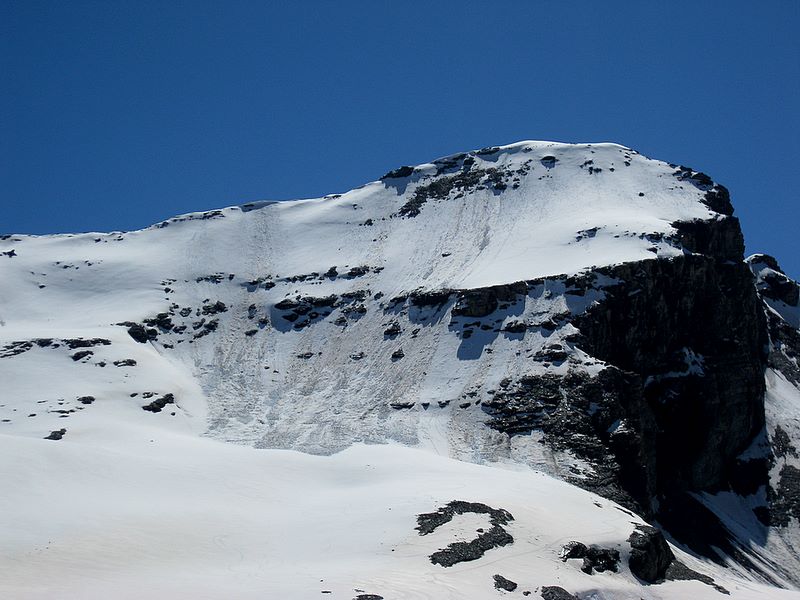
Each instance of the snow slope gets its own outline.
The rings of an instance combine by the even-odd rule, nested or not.
[[[354,598],[361,591],[397,599],[448,598],[495,598],[506,594],[493,588],[492,576],[499,573],[533,593],[545,585],[556,585],[591,598],[719,598],[717,590],[697,581],[674,581],[644,589],[626,569],[626,538],[640,520],[603,499],[537,472],[508,470],[470,464],[400,446],[356,446],[328,458],[287,451],[260,451],[154,429],[119,425],[88,440],[65,440],[62,444],[11,436],[0,436],[0,466],[7,489],[0,499],[0,523],[4,532],[0,591],[5,598],[298,598]],[[430,563],[427,556],[455,540],[471,540],[476,529],[489,526],[485,517],[464,514],[427,537],[416,534],[416,514],[432,511],[454,499],[482,502],[508,510],[515,519],[508,527],[515,544],[491,550],[480,560],[444,568]],[[623,557],[620,573],[583,574],[579,562],[557,560],[562,545],[574,539],[619,549]],[[681,557],[698,570],[708,572],[736,598],[790,598],[798,595],[734,579],[682,553]]]
[[[673,221],[720,218],[703,203],[704,189],[676,177],[674,168],[614,144],[584,145],[528,142],[471,154],[473,173],[499,169],[503,190],[483,179],[468,189],[453,189],[446,200],[430,199],[415,218],[397,215],[417,190],[460,169],[466,154],[418,166],[410,177],[382,179],[345,194],[310,200],[258,204],[182,216],[141,231],[126,233],[10,237],[0,242],[0,250],[16,254],[0,261],[0,344],[36,338],[102,337],[113,342],[79,365],[69,395],[112,395],[128,403],[127,394],[147,390],[176,393],[181,411],[175,419],[208,415],[208,423],[179,425],[209,431],[222,439],[265,447],[287,447],[322,453],[339,450],[358,440],[418,443],[425,439],[441,453],[460,455],[475,448],[474,440],[464,440],[449,415],[397,414],[386,406],[392,403],[455,400],[474,388],[492,389],[509,372],[522,369],[513,358],[538,351],[547,340],[480,333],[494,353],[434,326],[446,318],[446,312],[406,316],[399,338],[386,340],[382,333],[395,316],[387,310],[389,299],[412,291],[478,287],[583,271],[593,266],[681,254],[682,250],[671,238]],[[366,293],[366,301],[351,303],[346,326],[333,323],[346,311],[343,306],[314,326],[299,330],[275,311],[275,304],[288,297],[355,293]],[[189,333],[170,337],[173,346],[135,344],[117,324],[180,310],[192,310],[190,317],[173,316]],[[21,401],[48,369],[44,361],[64,362],[63,350],[36,349],[0,364],[13,372],[13,395]],[[507,319],[585,308],[566,306],[556,283],[550,283]],[[197,309],[218,300],[227,306],[213,335],[195,341],[192,326],[202,318]],[[22,428],[36,436],[58,423],[41,417],[24,425],[17,420],[6,430]],[[137,368],[98,370],[94,364],[129,358],[137,360]],[[367,267],[364,275],[347,277],[353,267]],[[402,361],[389,360],[398,348],[406,354]],[[339,277],[323,276],[334,265]],[[245,332],[259,331],[244,345]],[[361,361],[349,358],[371,349]],[[268,285],[246,286],[262,278]],[[454,435],[456,450],[447,450]],[[80,428],[77,415],[69,423]]]
[[[673,222],[722,218],[703,201],[710,185],[619,145],[525,142],[433,161],[338,196],[288,202],[260,203],[177,217],[141,231],[47,236],[4,235],[0,242],[0,451],[2,547],[0,588],[7,597],[296,598],[356,596],[356,588],[388,598],[498,598],[490,577],[498,573],[520,583],[519,592],[557,584],[584,598],[715,598],[719,591],[695,580],[644,587],[626,570],[626,539],[639,519],[613,504],[541,473],[563,474],[583,465],[572,455],[545,449],[534,434],[510,438],[487,427],[479,404],[507,379],[539,372],[565,373],[571,362],[531,363],[531,355],[559,346],[582,358],[567,340],[571,327],[518,334],[508,328],[517,321],[544,322],[564,312],[579,313],[603,296],[599,287],[580,297],[567,296],[564,276],[601,266],[682,254]],[[481,502],[512,512],[514,545],[490,550],[482,560],[446,568],[431,564],[427,555],[486,522],[467,514],[431,536],[417,536],[414,518],[454,500]],[[468,339],[455,326],[452,300],[415,305],[408,294],[483,287],[528,280],[526,298],[501,309],[499,321],[482,321]],[[620,548],[621,574],[587,574],[557,558],[560,545],[573,539]],[[796,597],[735,576],[675,550],[687,564],[712,577],[736,598]],[[127,329],[149,319],[152,339],[136,342]],[[42,439],[64,428],[63,440]],[[584,355],[582,369],[600,368]]]

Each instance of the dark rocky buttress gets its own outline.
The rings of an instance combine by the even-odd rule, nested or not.
[[[594,377],[577,369],[564,376],[553,374],[525,377],[497,393],[483,408],[491,417],[487,425],[512,435],[538,430],[544,432],[544,442],[555,449],[567,449],[592,465],[594,473],[569,480],[664,523],[679,541],[692,542],[692,528],[681,525],[715,518],[692,499],[691,492],[746,488],[751,494],[767,479],[767,462],[740,463],[737,459],[765,428],[764,398],[768,340],[767,325],[752,274],[744,261],[742,236],[737,218],[720,215],[716,219],[673,224],[677,233],[670,241],[684,250],[683,255],[600,268],[587,275],[563,279],[568,293],[581,294],[592,288],[601,290],[604,298],[579,315],[566,314],[548,327],[555,328],[568,321],[581,332],[570,340],[571,345],[604,362],[607,367]],[[459,292],[453,315],[481,316],[533,287],[534,282]],[[737,555],[737,546],[719,524],[716,545],[729,555]],[[552,351],[544,360],[564,360]]]
[[[711,256],[691,254],[669,260],[654,260],[617,266],[602,270],[623,283],[606,289],[607,298],[575,321],[583,336],[582,346],[587,352],[629,374],[634,393],[626,395],[634,404],[625,411],[639,417],[634,419],[642,439],[642,451],[654,459],[644,462],[647,491],[659,497],[676,492],[718,489],[726,485],[731,464],[764,426],[764,382],[766,327],[749,271],[743,262],[731,262]]]

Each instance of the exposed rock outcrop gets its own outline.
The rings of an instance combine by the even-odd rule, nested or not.
[[[765,425],[763,408],[766,328],[746,265],[728,262],[728,256],[689,255],[669,260],[643,261],[600,270],[621,283],[607,288],[605,300],[574,321],[584,338],[579,343],[587,352],[635,376],[629,380],[636,389],[621,400],[635,403],[626,412],[639,416],[636,428],[644,445],[640,450],[653,460],[639,461],[645,472],[646,489],[657,495],[670,495],[677,492],[725,487],[731,463]],[[656,440],[653,448],[645,441]]]
[[[654,583],[664,579],[668,568],[674,559],[674,555],[662,533],[654,527],[644,526],[638,526],[628,539],[631,549],[629,557],[629,568],[633,574],[648,583]]]

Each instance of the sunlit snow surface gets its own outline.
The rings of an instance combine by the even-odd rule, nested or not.
[[[517,593],[557,584],[576,593],[601,589],[594,598],[718,598],[720,593],[698,582],[670,582],[643,590],[624,565],[627,537],[639,520],[600,498],[539,473],[478,466],[400,446],[356,446],[328,458],[281,450],[260,451],[187,436],[120,425],[85,440],[65,441],[61,444],[10,436],[0,437],[0,461],[4,483],[0,516],[3,533],[1,590],[7,598],[319,598],[327,590],[332,598],[353,598],[359,589],[389,598],[498,598],[491,576],[499,573],[521,585]],[[429,536],[417,535],[415,514],[432,510],[456,498],[481,502],[510,511],[515,519],[507,528],[515,544],[489,551],[483,559],[446,568],[430,564],[428,555],[454,541],[473,539],[477,527],[488,527],[487,520],[471,514],[458,517]],[[561,546],[573,539],[619,548],[624,559],[620,574],[583,574],[578,561],[562,562],[557,559]],[[797,597],[750,583],[732,581],[711,570],[735,598]],[[709,573],[709,567],[683,556],[693,566]]]
[[[560,339],[529,331],[525,336],[481,330],[465,341],[449,326],[451,305],[400,314],[389,310],[388,299],[417,290],[478,287],[587,271],[591,267],[679,254],[682,250],[653,234],[671,235],[673,221],[717,218],[702,202],[703,191],[673,176],[674,168],[613,144],[585,145],[525,142],[474,156],[476,168],[526,171],[500,193],[488,188],[428,201],[415,218],[397,215],[418,187],[429,183],[442,163],[420,165],[411,177],[378,181],[342,195],[184,215],[139,232],[31,237],[17,235],[1,240],[0,269],[0,347],[46,337],[57,342],[0,358],[0,598],[352,598],[363,592],[391,598],[500,598],[491,577],[498,573],[520,584],[514,595],[556,584],[584,598],[718,598],[719,592],[697,581],[642,587],[626,569],[626,541],[638,519],[606,501],[532,469],[558,473],[576,464],[574,457],[547,452],[534,435],[509,438],[481,425],[487,416],[476,406],[461,408],[466,393],[493,390],[503,378],[531,373],[530,354]],[[453,499],[481,502],[512,512],[513,545],[491,550],[480,560],[445,568],[431,564],[428,555],[486,525],[477,515],[464,515],[428,537],[416,534],[416,514],[435,510]],[[364,310],[336,324],[342,308],[297,331],[273,307],[286,297],[338,295],[364,291]],[[557,279],[536,284],[525,300],[500,315],[504,321],[584,310],[601,292],[568,301]],[[573,539],[620,548],[621,573],[584,575],[575,563],[558,561],[559,546]],[[190,308],[185,332],[140,345],[117,323],[150,318],[173,307]],[[713,577],[736,598],[797,597],[738,579],[716,567],[681,554],[687,564]],[[195,339],[199,308],[219,300],[225,304],[216,331]],[[94,353],[77,360],[62,340],[99,337],[110,343],[88,347]],[[168,392],[176,399],[157,414],[141,406]],[[388,338],[383,332],[396,319],[403,334]],[[62,440],[42,439],[62,427],[67,430]],[[343,278],[350,268],[365,266],[366,274]],[[260,277],[275,287],[246,285]],[[414,407],[399,411],[390,404],[406,402]],[[322,276],[335,265],[340,277]]]

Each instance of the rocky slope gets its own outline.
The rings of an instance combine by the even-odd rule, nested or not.
[[[635,527],[571,549],[585,566],[565,580],[576,597],[678,597],[729,592],[749,598],[798,586],[800,401],[798,288],[769,256],[743,257],[743,238],[726,189],[698,170],[653,160],[614,144],[521,143],[459,154],[415,167],[402,167],[355,191],[313,200],[252,204],[177,217],[141,231],[40,237],[7,235],[0,240],[0,373],[0,435],[11,454],[47,452],[58,443],[92,455],[155,439],[212,439],[262,449],[290,449],[326,456],[356,445],[392,443],[499,469],[535,469],[617,503],[596,504],[634,518]],[[482,488],[468,488],[469,498],[436,496],[435,506],[403,505],[409,516],[440,513],[494,515],[479,537],[442,548],[433,558],[500,553],[520,544]],[[386,596],[431,597],[442,591],[417,589],[376,566]],[[556,594],[558,552],[537,568],[541,597]],[[514,593],[507,572],[480,594]],[[32,468],[28,484],[50,475],[50,457]],[[9,560],[31,551],[30,540],[19,535]],[[509,491],[492,502],[525,506],[524,499]],[[464,576],[447,582],[451,590],[478,589]],[[642,520],[664,527],[672,547]],[[613,553],[621,551],[624,568],[615,576]],[[307,597],[306,591],[281,589],[284,597]],[[536,553],[535,532],[520,525]],[[170,442],[170,453],[183,457],[181,444]],[[645,590],[641,582],[671,580]],[[429,477],[420,463],[420,482]]]

